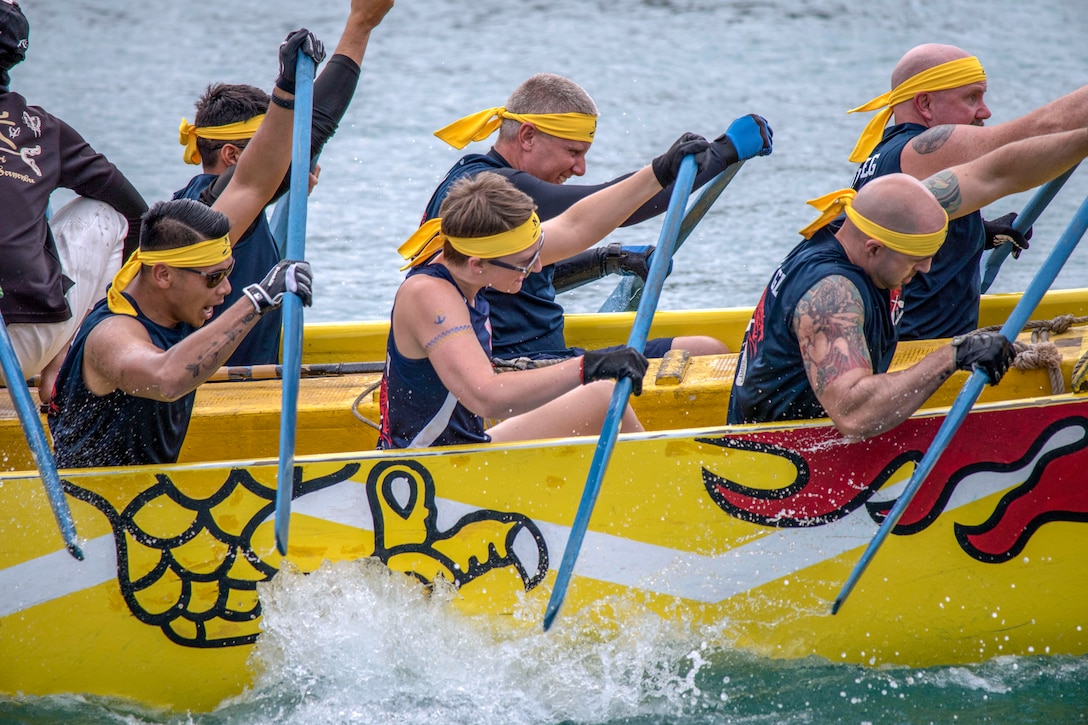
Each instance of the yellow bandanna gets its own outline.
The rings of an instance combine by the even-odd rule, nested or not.
[[[232,249],[228,234],[221,237],[183,247],[170,249],[149,251],[138,249],[115,275],[107,294],[109,309],[114,313],[136,316],[136,310],[122,293],[137,275],[143,265],[152,265],[159,262],[178,267],[201,267],[212,266],[230,258]]]
[[[909,256],[926,257],[936,254],[945,240],[947,229],[947,215],[941,230],[923,234],[910,234],[887,229],[866,218],[854,209],[852,205],[857,192],[852,189],[842,189],[816,199],[808,200],[808,204],[818,209],[822,213],[814,222],[801,230],[801,234],[807,239],[844,211],[846,215],[861,232],[892,250]]]
[[[200,164],[201,158],[196,143],[197,138],[228,141],[248,139],[252,138],[264,117],[263,113],[246,121],[211,127],[196,127],[183,118],[179,128],[179,143],[185,147],[183,158],[186,163],[196,165]]]
[[[484,140],[500,127],[503,120],[508,119],[531,124],[544,133],[563,139],[593,143],[596,128],[597,116],[579,113],[519,114],[507,111],[504,107],[494,107],[465,117],[435,132],[435,136],[458,149],[464,148],[470,142]]]
[[[985,80],[987,75],[977,57],[972,56],[941,64],[917,74],[908,79],[892,90],[875,98],[863,105],[848,111],[848,113],[875,111],[881,109],[866,126],[849,158],[850,161],[859,163],[866,160],[871,151],[876,147],[880,140],[886,125],[893,112],[892,107],[911,98],[918,93],[940,91],[963,86]]]
[[[442,249],[444,241],[448,240],[453,248],[466,256],[486,259],[495,258],[517,253],[529,248],[541,238],[541,224],[537,213],[533,212],[527,221],[514,228],[502,233],[481,237],[455,237],[442,235],[440,218],[434,218],[424,222],[408,240],[398,248],[398,252],[409,262],[400,269],[403,270],[424,263]]]

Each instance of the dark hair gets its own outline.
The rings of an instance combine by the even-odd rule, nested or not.
[[[522,224],[531,216],[537,206],[529,196],[515,187],[506,177],[492,172],[482,172],[470,177],[461,178],[452,185],[440,208],[442,233],[465,238],[483,237],[508,231]],[[446,260],[461,264],[468,258],[459,252],[447,240],[443,250]]]
[[[209,85],[204,93],[195,104],[196,112],[193,124],[200,128],[220,126],[245,121],[266,112],[270,101],[270,96],[259,88],[250,85],[218,83]],[[250,139],[216,140],[197,138],[196,145],[202,159],[210,160],[214,158],[222,147],[228,144],[244,149]]]
[[[230,230],[230,221],[226,215],[198,201],[189,199],[178,199],[154,203],[142,217],[140,237],[140,248],[146,250],[161,250],[178,248],[188,246],[226,235]]]

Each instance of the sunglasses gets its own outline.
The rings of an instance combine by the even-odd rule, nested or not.
[[[487,259],[486,262],[495,266],[517,272],[522,275],[528,275],[532,272],[538,261],[541,255],[543,243],[543,233],[541,237],[536,249],[535,254],[526,266],[518,266],[496,259]]]
[[[218,286],[228,277],[235,267],[235,261],[232,260],[230,267],[212,272],[205,272],[194,268],[176,267],[176,269],[193,273],[203,277],[207,288],[211,289]]]

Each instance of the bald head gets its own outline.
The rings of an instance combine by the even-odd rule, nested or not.
[[[955,46],[939,44],[922,44],[911,49],[902,57],[893,70],[891,81],[891,88],[895,88],[908,79],[926,70],[951,61],[972,56],[962,49]]]
[[[943,228],[947,221],[947,215],[934,195],[922,182],[906,174],[897,173],[883,176],[872,180],[861,189],[853,203],[854,209],[867,219],[891,231],[908,234],[930,234]]]

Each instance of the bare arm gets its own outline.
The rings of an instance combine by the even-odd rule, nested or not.
[[[944,346],[910,368],[893,373],[874,374],[870,353],[864,337],[864,308],[860,294],[855,285],[845,277],[833,276],[821,280],[804,295],[798,304],[791,322],[801,353],[807,376],[817,398],[839,431],[846,437],[864,438],[880,434],[900,424],[917,410],[953,371],[953,355],[951,346]]]
[[[973,161],[938,172],[923,182],[934,194],[952,219],[967,215],[1007,195],[1031,189],[1056,177],[1081,161],[1088,153],[1088,129],[1081,129],[1031,138],[1006,145]]]
[[[492,418],[505,418],[532,410],[581,385],[581,362],[578,358],[542,368],[498,374],[476,338],[465,303],[459,294],[445,282],[421,276],[406,280],[397,294],[392,323],[398,351],[407,357],[417,359],[428,358],[445,386],[464,406],[477,415]]]
[[[395,0],[352,0],[349,16],[342,34],[334,53],[350,57],[357,65],[361,65],[368,42],[371,31],[380,24],[385,15],[393,6]]]
[[[592,246],[605,237],[624,221],[637,209],[662,189],[655,176],[651,167],[647,166],[616,184],[607,187],[577,202],[559,216],[544,223],[545,239],[540,262],[545,265],[567,258]]]
[[[963,124],[934,126],[913,139],[903,150],[900,158],[902,171],[921,180],[944,169],[966,163],[1002,146],[1023,139],[1088,127],[1088,86],[1084,86],[1016,119],[991,126],[975,126]]]
[[[86,386],[93,394],[103,396],[117,389],[129,395],[163,401],[176,400],[194,390],[221,366],[260,318],[248,298],[243,298],[230,307],[226,312],[167,350],[162,350],[152,343],[145,329],[134,317],[119,314],[102,322],[88,335],[82,372]]]

